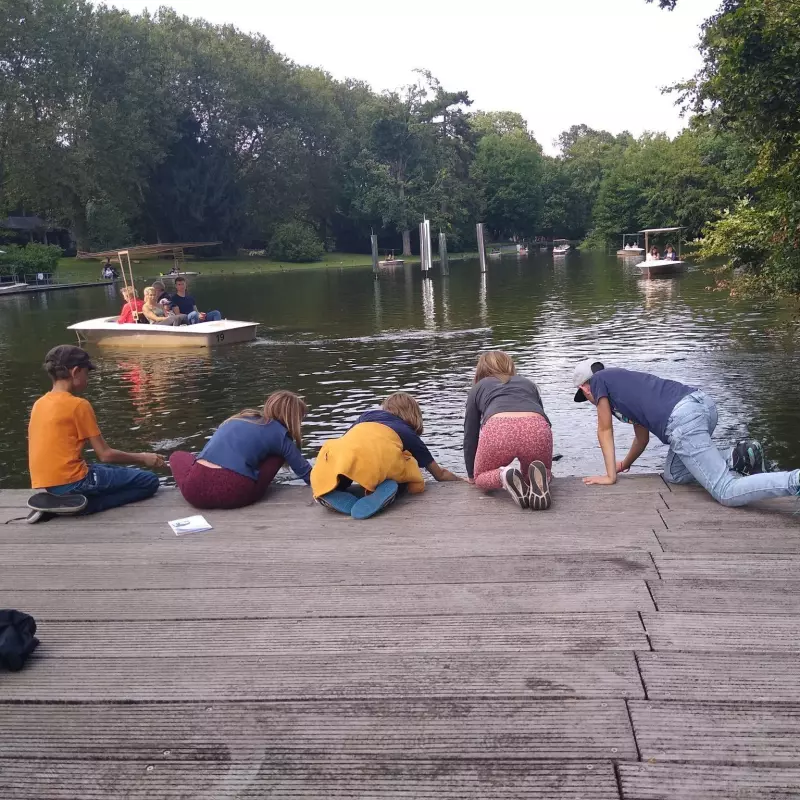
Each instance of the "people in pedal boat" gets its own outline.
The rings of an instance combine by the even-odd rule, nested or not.
[[[143,312],[148,321],[152,324],[171,326],[188,325],[188,316],[185,314],[175,314],[170,311],[167,303],[163,304],[156,301],[156,290],[152,287],[147,287],[144,291],[144,297]]]

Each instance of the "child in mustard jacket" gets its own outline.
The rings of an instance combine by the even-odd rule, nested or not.
[[[313,496],[321,504],[333,510],[350,515],[356,519],[367,519],[394,502],[401,484],[412,493],[424,492],[424,481],[421,470],[426,468],[437,481],[461,480],[458,476],[439,466],[422,440],[423,426],[422,413],[418,403],[410,394],[399,392],[388,397],[380,408],[363,413],[352,428],[342,437],[324,442],[310,476]],[[352,483],[358,483],[368,493],[362,499],[344,490]]]

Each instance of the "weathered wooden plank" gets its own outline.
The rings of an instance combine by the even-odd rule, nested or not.
[[[286,587],[258,589],[196,589],[121,591],[40,591],[10,590],[3,592],[4,604],[23,609],[40,619],[69,620],[248,618],[361,616],[512,613],[653,610],[653,604],[643,580],[617,581],[468,584],[434,584],[411,586],[354,586]]]
[[[429,487],[423,495],[401,497],[391,508],[391,517],[395,520],[417,520],[421,515],[428,519],[447,520],[455,518],[498,517],[509,521],[534,523],[536,515],[529,517],[523,514],[504,492],[485,494],[471,486],[457,485],[446,490],[437,485]],[[262,521],[266,518],[273,522],[334,521],[345,522],[345,518],[314,503],[309,488],[286,487],[270,491],[264,501],[233,511],[210,511],[202,513],[214,516],[217,520]],[[554,502],[547,514],[548,522],[564,522],[577,512],[594,512],[602,526],[610,527],[606,517],[621,519],[633,505],[652,511],[668,509],[659,493],[640,493],[633,495],[600,495],[592,498],[580,495],[580,490],[559,491],[557,483],[553,490]],[[166,520],[197,513],[176,490],[162,489],[152,498],[140,503],[81,518],[81,525],[130,524],[134,515],[137,522],[164,524]],[[0,506],[0,523],[15,519],[27,513],[26,503],[29,492],[18,505]],[[63,526],[64,521],[54,520],[54,525]],[[45,528],[41,524],[36,530]]]
[[[658,578],[650,553],[633,551],[624,553],[546,554],[534,556],[441,558],[343,562],[267,562],[191,564],[158,564],[119,566],[114,564],[100,565],[35,565],[0,566],[0,590],[41,588],[49,590],[104,589],[227,588],[260,588],[285,586],[416,584],[439,583],[496,583],[641,578]]]
[[[513,614],[466,616],[328,618],[318,619],[237,620],[234,626],[228,620],[166,620],[158,622],[159,642],[157,651],[153,651],[153,625],[152,621],[76,622],[39,621],[40,653],[53,658],[86,658],[88,645],[94,657],[129,658],[145,654],[152,657],[193,657],[205,655],[210,649],[241,657],[298,652],[378,652],[382,653],[445,652],[537,652],[552,651],[589,653],[594,651],[649,649],[644,630],[636,613],[539,614]]]
[[[523,514],[520,509],[514,518],[486,515],[469,517],[435,518],[421,514],[406,518],[392,517],[393,509],[366,521],[357,521],[347,516],[317,508],[310,514],[280,521],[269,515],[248,518],[235,512],[209,512],[203,515],[213,527],[212,531],[196,535],[213,540],[234,536],[241,542],[268,539],[278,545],[286,545],[298,539],[314,541],[323,538],[328,542],[349,541],[370,543],[378,537],[390,535],[403,541],[414,541],[418,548],[426,538],[446,539],[462,537],[471,542],[477,536],[511,541],[545,537],[594,541],[593,549],[602,548],[604,534],[611,536],[644,534],[664,525],[656,511],[648,508],[639,509],[633,514],[611,516],[598,520],[594,513],[577,513],[548,519],[546,525],[531,512]],[[107,522],[99,515],[92,517],[64,517],[32,526],[25,524],[0,526],[0,545],[58,543],[67,540],[76,544],[102,542],[148,543],[155,541],[174,541],[175,536],[166,521],[181,516],[173,512],[163,516],[159,522],[141,522],[135,518],[122,522]]]
[[[711,532],[724,532],[740,526],[748,529],[752,532],[763,527],[774,529],[789,529],[798,532],[800,528],[800,522],[793,512],[797,509],[791,501],[787,504],[782,503],[768,509],[761,507],[757,509],[750,506],[729,508],[713,503],[710,507],[705,504],[695,507],[666,510],[661,511],[662,518],[670,530],[687,529],[691,531],[700,530]]]
[[[800,794],[800,768],[739,767],[714,765],[642,764],[623,763],[619,767],[622,790],[624,800],[720,800],[756,800],[797,798]]]
[[[790,581],[757,581],[688,579],[680,580],[650,581],[649,585],[659,611],[704,611],[760,613],[800,613],[800,580]]]
[[[746,553],[696,554],[653,553],[660,574],[663,579],[684,579],[689,578],[743,580],[792,580],[800,577],[800,555],[792,554],[752,554]]]
[[[800,615],[768,614],[643,612],[642,616],[654,650],[761,652],[800,652]]]
[[[771,701],[800,702],[800,663],[794,654],[778,653],[765,654],[715,653],[676,653],[662,651],[638,653],[638,662],[649,698],[659,700],[720,700],[761,702]]]
[[[636,758],[636,750],[625,704],[623,700],[524,700],[388,701],[374,702],[252,703],[215,703],[111,705],[97,704],[25,704],[0,706],[0,750],[6,758],[41,758],[65,760],[99,758],[155,762],[206,760],[216,753],[241,759],[261,756],[265,753],[370,755],[397,758],[459,757],[464,759],[521,758],[531,760]]]
[[[675,553],[748,553],[752,554],[769,553],[800,553],[800,538],[797,531],[790,528],[759,527],[756,532],[745,525],[731,525],[728,529],[721,531],[705,531],[695,528],[674,529],[668,530],[664,529],[658,530],[658,538],[663,551]]]
[[[729,508],[715,502],[708,492],[696,485],[694,486],[672,487],[672,491],[668,493],[662,493],[662,498],[669,509],[675,511],[697,511],[701,516],[719,513],[722,517],[734,520],[750,514],[756,515],[762,512],[769,514],[782,513],[786,512],[793,513],[796,506],[792,497],[777,498],[755,502],[743,507]]]
[[[391,800],[483,800],[488,797],[505,800],[619,800],[612,762],[552,762],[485,760],[467,762],[459,760],[405,760],[264,754],[262,758],[245,761],[164,762],[145,766],[139,762],[103,761],[21,761],[0,759],[0,790],[5,800],[101,800],[234,800],[254,800],[269,797],[314,800],[321,798],[387,798]]]
[[[722,762],[729,764],[800,764],[800,705],[756,705],[725,703],[701,703],[646,701],[628,701],[636,737],[643,761]]]
[[[638,529],[596,530],[590,526],[584,529],[552,530],[543,527],[534,531],[510,529],[489,534],[478,526],[445,533],[424,529],[378,532],[371,530],[358,536],[327,537],[318,530],[311,534],[298,534],[294,537],[274,537],[266,525],[260,536],[241,539],[239,529],[159,539],[160,531],[137,542],[123,536],[108,536],[108,541],[82,544],[73,542],[67,527],[50,543],[0,544],[0,562],[4,565],[166,564],[237,562],[258,563],[273,561],[359,561],[367,555],[375,559],[391,559],[469,556],[513,556],[552,553],[579,553],[603,551],[660,550],[658,542],[652,530]]]
[[[606,651],[594,653],[454,654],[402,654],[314,653],[242,658],[225,656],[194,658],[71,659],[67,670],[64,662],[42,656],[33,657],[23,671],[3,677],[3,699],[11,701],[183,701],[429,698],[642,698],[644,694],[632,653]]]

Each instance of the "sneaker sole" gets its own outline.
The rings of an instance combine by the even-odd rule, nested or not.
[[[377,486],[375,491],[361,499],[357,500],[351,511],[351,515],[354,519],[361,520],[367,519],[377,514],[391,504],[396,498],[400,486],[395,481],[387,479]]]
[[[56,495],[45,492],[42,492],[32,495],[27,502],[27,506],[34,511],[44,513],[58,515],[69,515],[78,514],[86,508],[88,501],[84,495],[78,494]]]
[[[522,473],[518,469],[514,468],[503,471],[503,488],[507,491],[518,506],[522,509],[527,508],[528,504],[527,494],[523,479]]]
[[[350,515],[354,506],[358,499],[350,493],[339,490],[334,490],[317,498],[318,503],[328,509],[343,514]]]
[[[529,476],[530,493],[529,498],[529,508],[532,510],[545,510],[550,508],[552,503],[552,499],[545,465],[540,461],[535,461],[530,464],[528,472]]]

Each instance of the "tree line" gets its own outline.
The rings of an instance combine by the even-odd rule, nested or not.
[[[763,290],[800,288],[796,241],[800,211],[797,191],[800,84],[796,79],[800,13],[793,0],[726,0],[702,31],[703,71],[677,90],[695,117],[680,136],[614,134],[577,124],[559,136],[556,156],[548,156],[519,113],[474,111],[467,89],[445,87],[427,71],[402,90],[379,93],[362,81],[334,79],[322,70],[299,66],[275,51],[265,37],[182,17],[168,9],[136,15],[79,0],[3,0],[0,22],[0,212],[24,208],[72,230],[79,250],[170,240],[220,240],[225,250],[264,248],[298,230],[309,253],[318,248],[363,251],[373,230],[381,236],[381,247],[411,252],[413,232],[424,214],[434,230],[447,232],[452,249],[474,247],[474,223],[482,219],[495,239],[562,236],[605,248],[622,233],[648,226],[684,225],[690,238],[705,235],[707,253],[725,256]],[[676,0],[657,0],[664,9],[674,7]]]

